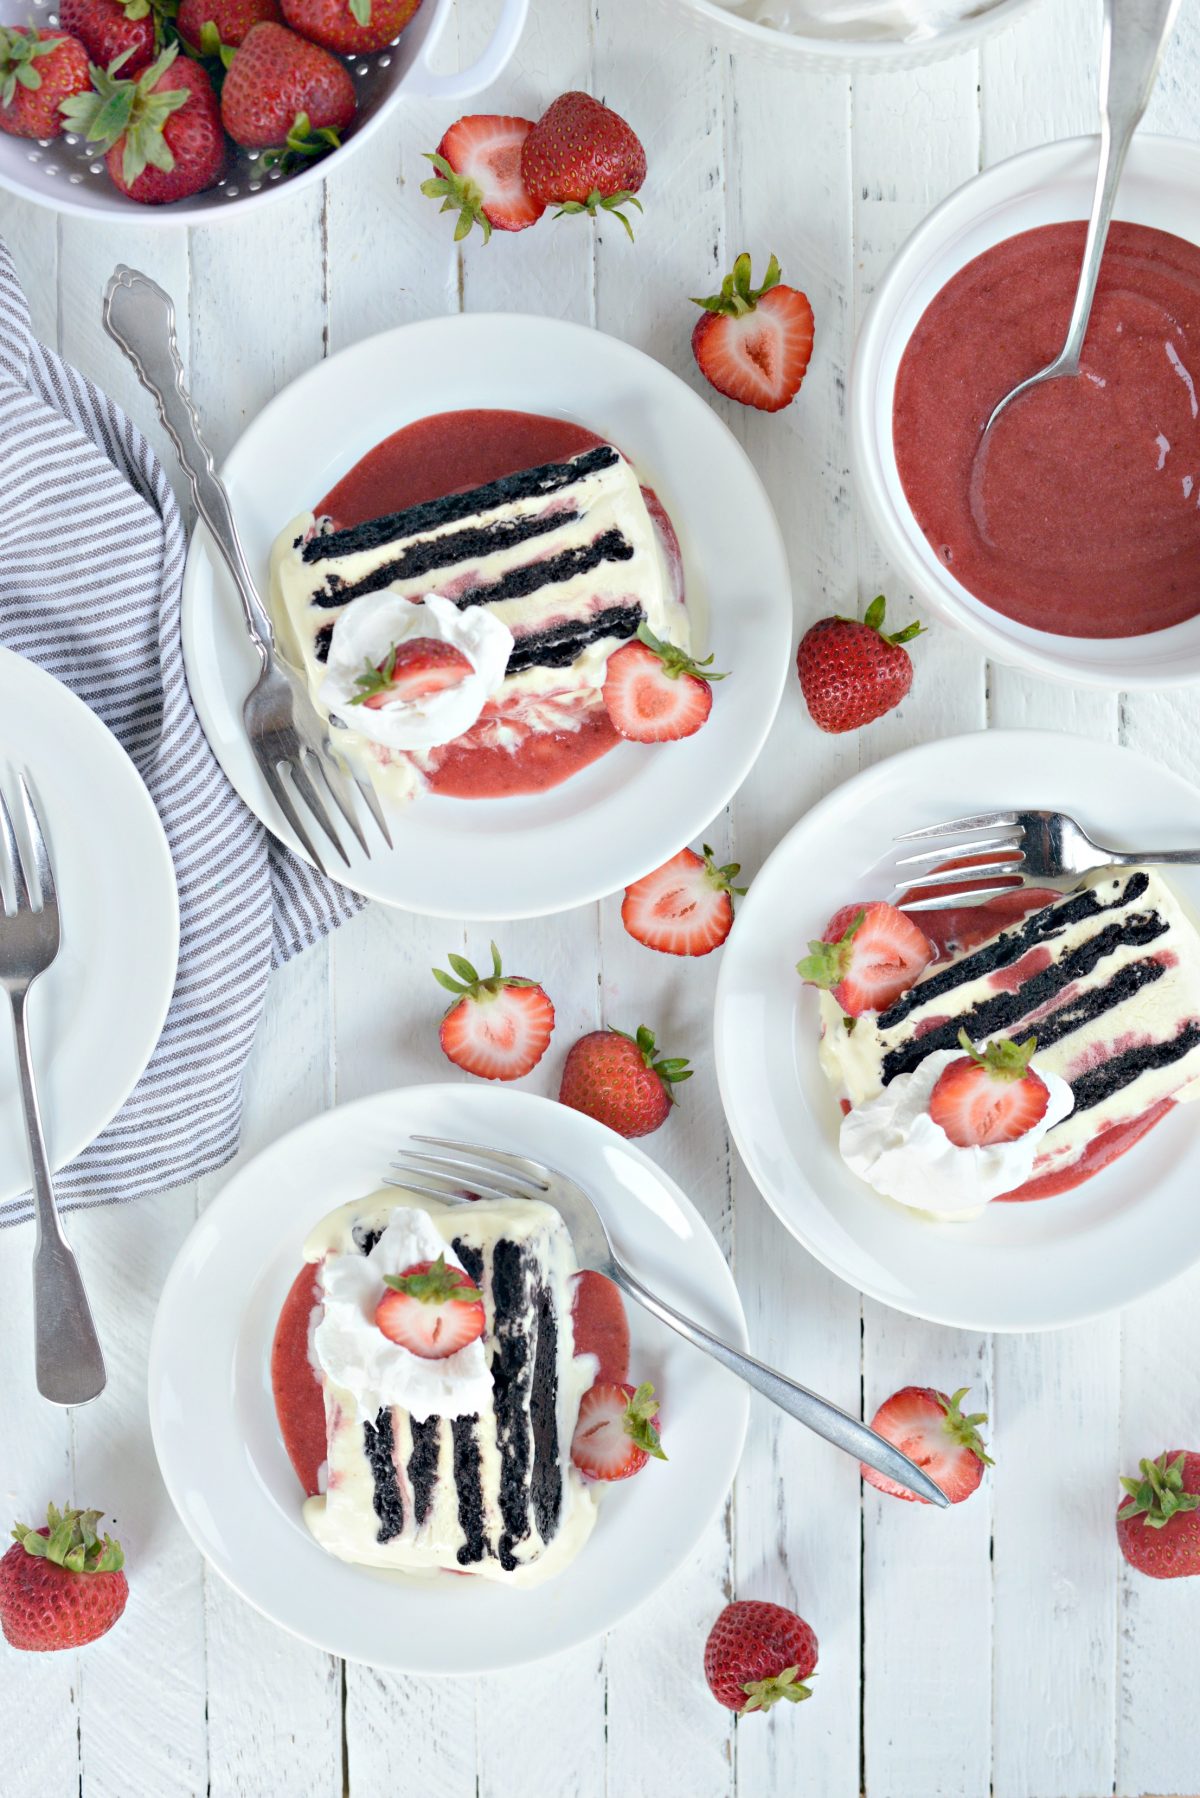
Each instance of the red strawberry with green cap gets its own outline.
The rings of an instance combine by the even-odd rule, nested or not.
[[[0,129],[9,134],[38,140],[53,139],[67,127],[61,108],[66,102],[89,91],[90,77],[87,51],[74,37],[46,30],[28,30],[15,26],[0,26]]]
[[[393,42],[417,12],[421,0],[282,0],[283,12],[289,26],[306,39],[340,55],[355,56],[381,49]]]
[[[608,1482],[626,1479],[640,1471],[650,1458],[667,1459],[660,1440],[658,1404],[652,1383],[644,1382],[635,1389],[630,1383],[596,1382],[583,1397],[571,1446],[572,1463],[589,1480]]]
[[[905,645],[921,634],[924,626],[915,621],[891,635],[884,631],[886,600],[881,593],[870,603],[862,621],[838,616],[823,619],[807,630],[798,647],[797,669],[802,691],[812,719],[821,730],[835,734],[861,728],[894,708],[910,692],[914,669]]]
[[[646,152],[632,127],[617,113],[585,93],[574,89],[556,99],[528,133],[521,152],[521,171],[526,188],[537,207],[556,206],[556,218],[569,214],[608,212],[618,217],[632,241],[632,225],[622,208],[630,204],[642,210],[636,195],[646,178]]]
[[[255,25],[265,22],[282,23],[283,16],[277,0],[180,0],[176,24],[179,35],[194,52],[206,58],[218,58],[226,69],[230,66],[234,53]]]
[[[884,902],[876,901],[841,908],[828,923],[822,939],[809,942],[809,955],[797,962],[797,971],[805,982],[829,991],[845,1016],[853,1018],[869,1011],[883,1012],[911,987],[935,956],[932,946],[909,916]]]
[[[411,703],[461,684],[462,680],[473,673],[473,665],[465,655],[452,644],[436,638],[412,638],[393,646],[385,660],[377,666],[368,661],[355,683],[359,690],[350,700],[350,704],[378,710],[392,703]]]
[[[375,1309],[375,1324],[389,1340],[423,1359],[445,1359],[484,1335],[486,1316],[481,1292],[461,1267],[447,1265],[444,1252],[434,1262],[422,1261],[407,1268],[399,1275],[384,1275],[387,1290]]]
[[[508,115],[469,115],[456,121],[445,133],[435,152],[425,154],[437,172],[420,184],[424,196],[442,200],[441,212],[458,212],[454,241],[466,239],[475,225],[479,225],[486,243],[494,229],[509,232],[524,230],[539,220],[545,206],[531,197],[521,175],[521,147],[533,127],[530,120]]]
[[[740,1600],[725,1606],[711,1629],[704,1648],[704,1669],[708,1685],[718,1702],[741,1715],[770,1710],[777,1702],[797,1703],[811,1697],[811,1689],[806,1683],[817,1665],[818,1641],[811,1627],[792,1610],[766,1601]]]
[[[134,78],[151,64],[159,48],[160,10],[149,0],[59,0],[59,25],[82,42],[92,63],[106,69],[119,57],[126,56],[121,71],[126,78]]]
[[[628,740],[642,742],[678,740],[694,734],[705,724],[712,707],[711,683],[727,676],[711,670],[712,656],[699,663],[677,645],[659,640],[644,622],[638,628],[636,640],[625,644],[609,657],[602,692],[604,703],[615,730]]]
[[[592,1117],[629,1139],[650,1133],[662,1126],[675,1102],[674,1086],[692,1076],[686,1058],[663,1058],[657,1055],[654,1033],[640,1025],[635,1036],[613,1029],[594,1031],[577,1040],[568,1053],[560,1085],[559,1101]]]
[[[629,934],[649,948],[674,955],[694,956],[708,954],[725,941],[733,924],[733,896],[747,890],[732,884],[740,871],[740,863],[716,866],[712,849],[705,844],[702,857],[686,847],[658,869],[627,886],[621,910],[622,921]]]
[[[1171,1449],[1153,1461],[1142,1459],[1137,1478],[1122,1477],[1121,1484],[1128,1495],[1118,1509],[1116,1526],[1119,1545],[1126,1560],[1137,1570],[1157,1580],[1200,1575],[1200,1453]]]
[[[230,137],[245,148],[261,151],[264,166],[286,166],[314,159],[341,145],[340,133],[355,117],[357,102],[352,77],[337,57],[282,26],[269,21],[253,26],[233,56],[221,90],[221,119]]]
[[[946,1065],[930,1094],[929,1115],[957,1147],[972,1147],[1016,1141],[1042,1120],[1049,1103],[1049,1088],[1028,1066],[1037,1046],[1035,1036],[1020,1044],[1002,1038],[978,1050],[964,1030],[960,1030],[958,1040],[966,1055]]]
[[[703,311],[692,332],[692,351],[703,375],[718,392],[743,404],[772,413],[790,404],[801,386],[812,352],[814,333],[813,309],[804,293],[782,283],[779,260],[772,254],[762,286],[753,288],[749,254],[738,255],[732,273],[725,277],[719,294],[693,300]]]
[[[0,1559],[0,1629],[13,1648],[31,1651],[48,1651],[80,1647],[104,1635],[122,1615],[129,1594],[121,1544],[96,1532],[101,1511],[47,1507],[47,1525],[35,1530],[18,1522],[11,1531],[16,1543]]]
[[[964,1501],[979,1486],[985,1466],[993,1465],[978,1432],[978,1426],[988,1421],[985,1413],[963,1415],[960,1405],[969,1388],[961,1388],[950,1397],[932,1388],[904,1387],[879,1406],[870,1426],[922,1468],[954,1504]],[[909,1502],[930,1503],[866,1464],[860,1464],[861,1477],[881,1491]]]
[[[217,101],[209,76],[201,65],[178,54],[178,45],[171,45],[134,81],[123,79],[121,58],[107,71],[91,66],[93,91],[65,103],[62,110],[69,126],[103,151],[109,176],[121,191],[141,204],[165,204],[214,186],[224,170],[227,152]]]
[[[549,1043],[554,1025],[554,1007],[544,989],[534,979],[504,974],[499,951],[494,941],[491,945],[493,968],[490,975],[481,975],[467,959],[454,953],[448,956],[452,974],[435,968],[433,977],[456,998],[443,1017],[439,1033],[442,1050],[451,1061],[469,1073],[486,1079],[511,1080],[523,1077],[540,1061]]]

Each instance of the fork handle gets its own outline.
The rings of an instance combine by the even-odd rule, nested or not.
[[[1102,852],[1105,858],[1103,865],[1128,866],[1153,866],[1166,864],[1181,865],[1200,865],[1200,850],[1157,850],[1140,853],[1118,853],[1106,849]]]
[[[37,1231],[33,1260],[36,1382],[41,1395],[57,1405],[79,1405],[97,1397],[107,1383],[104,1360],[76,1257],[64,1234],[57,1209],[37,1099],[29,1037],[25,993],[11,995],[20,1089],[29,1152]]]
[[[178,349],[173,300],[159,285],[143,273],[118,264],[106,287],[103,311],[104,328],[124,352],[155,401],[162,422],[174,446],[189,484],[196,509],[209,531],[235,583],[249,635],[265,665],[274,643],[272,626],[249,570],[226,489],[216,472],[213,457],[203,437],[198,415],[187,386]]]
[[[697,1348],[702,1350],[773,1403],[826,1440],[930,1502],[943,1507],[948,1503],[942,1490],[905,1455],[855,1417],[747,1354],[743,1354],[657,1297],[614,1256],[609,1274],[620,1289]]]

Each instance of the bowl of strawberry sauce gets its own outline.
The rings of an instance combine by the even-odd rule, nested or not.
[[[999,164],[954,192],[907,241],[878,289],[860,333],[852,375],[852,427],[857,489],[870,523],[919,599],[974,634],[996,659],[1062,679],[1108,688],[1152,687],[1200,681],[1200,145],[1149,136],[1136,138],[1123,180],[1079,377],[1048,383],[1012,404],[985,439],[983,427],[997,401],[1021,379],[1048,363],[1061,346],[1074,295],[1096,167],[1097,140],[1088,137],[1043,147]]]

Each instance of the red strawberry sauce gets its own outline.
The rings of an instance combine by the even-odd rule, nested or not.
[[[402,428],[369,451],[315,506],[316,514],[328,514],[339,526],[348,527],[541,464],[563,460],[606,441],[588,429],[565,419],[505,410],[471,409],[432,415]],[[543,791],[557,785],[616,746],[620,739],[601,706],[587,711],[579,729],[530,734],[519,746],[499,748],[475,744],[470,733],[436,755],[436,766],[426,772],[432,791],[456,798],[494,798]],[[651,490],[642,491],[669,553],[678,559],[678,542],[668,516]],[[489,706],[479,722],[485,725],[497,712]]]
[[[314,1313],[320,1302],[316,1264],[304,1264],[287,1294],[277,1324],[271,1352],[271,1382],[282,1441],[306,1495],[319,1492],[318,1473],[326,1459],[327,1445],[323,1390],[309,1355],[309,1339]],[[627,1379],[629,1356],[629,1329],[622,1299],[616,1287],[601,1275],[585,1272],[577,1276],[573,1308],[573,1323],[576,1354],[594,1354],[599,1362],[597,1379],[621,1384]]]
[[[1064,342],[1086,230],[1081,222],[1050,225],[1009,237],[967,264],[931,301],[909,340],[897,373],[892,430],[898,469],[913,514],[935,552],[960,582],[986,605],[1023,625],[1076,637],[1117,638],[1164,629],[1200,612],[1200,247],[1166,232],[1117,221],[1111,228],[1079,377],[1048,382],[1012,404],[981,445],[981,431],[994,406],[1017,382],[1051,362]]]

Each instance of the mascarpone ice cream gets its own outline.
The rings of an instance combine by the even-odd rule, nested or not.
[[[1001,0],[715,0],[729,11],[796,34],[848,40],[912,42],[934,37],[947,26],[988,14]]]
[[[597,1512],[593,1492],[574,1466],[569,1453],[582,1397],[596,1376],[595,1357],[575,1354],[572,1313],[573,1279],[578,1269],[568,1233],[556,1209],[532,1200],[488,1200],[446,1205],[389,1189],[342,1207],[323,1220],[305,1246],[306,1259],[317,1264],[321,1314],[312,1337],[312,1353],[322,1381],[328,1450],[325,1491],[306,1500],[304,1519],[319,1544],[343,1560],[409,1572],[457,1571],[514,1584],[534,1584],[561,1571],[588,1538]],[[423,1359],[388,1339],[374,1323],[375,1309],[387,1289],[383,1277],[444,1254],[448,1265],[462,1268],[483,1295],[484,1335],[443,1360]]]

